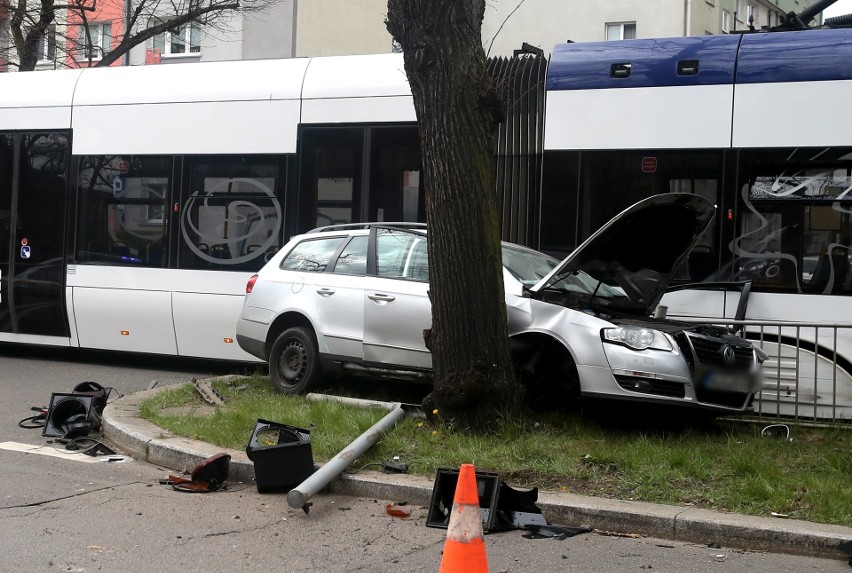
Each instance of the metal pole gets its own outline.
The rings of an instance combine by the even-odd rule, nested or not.
[[[375,444],[384,432],[388,430],[401,420],[405,415],[405,411],[400,403],[396,403],[395,408],[354,441],[295,488],[290,491],[287,496],[288,505],[295,509],[301,508],[307,511],[307,504],[308,500],[338,475],[354,460]]]
[[[348,397],[330,395],[326,394],[312,393],[308,393],[304,398],[314,401],[329,401],[338,402],[342,404],[353,406],[372,408],[379,408],[387,410],[393,410],[400,406],[398,403],[386,402]]]

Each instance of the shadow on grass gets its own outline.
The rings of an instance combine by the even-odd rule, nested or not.
[[[611,434],[625,434],[634,435],[639,433],[651,436],[659,436],[678,435],[686,433],[713,435],[717,434],[722,435],[729,431],[731,422],[719,420],[717,415],[689,408],[653,404],[598,400],[584,403],[580,415],[596,427]]]

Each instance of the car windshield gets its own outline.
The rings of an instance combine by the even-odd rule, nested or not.
[[[627,298],[623,290],[617,286],[612,286],[591,276],[582,270],[568,270],[568,271],[554,275],[543,288],[550,290],[568,292],[592,296],[596,298],[611,299],[615,300]]]
[[[536,284],[559,264],[559,260],[534,250],[506,244],[502,245],[502,263],[509,273],[526,287],[532,286]]]

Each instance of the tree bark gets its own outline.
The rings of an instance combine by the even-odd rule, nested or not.
[[[501,106],[485,67],[485,55],[481,43],[481,29],[485,0],[389,0],[387,28],[403,49],[405,70],[412,90],[420,132],[427,225],[429,232],[429,268],[433,326],[423,334],[433,356],[434,391],[423,401],[428,413],[437,408],[439,418],[467,427],[482,429],[514,411],[519,401],[508,346],[507,320],[501,262],[500,229],[495,197],[491,135],[499,119]]]

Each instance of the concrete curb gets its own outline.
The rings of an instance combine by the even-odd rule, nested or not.
[[[537,504],[549,523],[588,527],[609,532],[631,533],[693,543],[848,560],[848,555],[839,550],[839,545],[852,539],[852,527],[820,524],[803,521],[729,514],[699,509],[591,497],[565,493],[540,492]],[[104,438],[135,458],[181,472],[189,472],[203,460],[217,453],[226,452],[232,456],[229,475],[231,481],[250,483],[254,481],[254,467],[244,451],[219,448],[206,443],[176,436],[138,417],[141,403],[167,388],[160,388],[126,396],[107,405],[103,417]],[[423,506],[430,504],[434,479],[409,475],[364,471],[354,475],[342,474],[330,483],[326,490],[346,495],[407,502]]]

